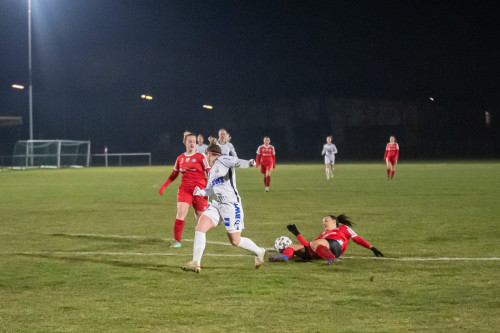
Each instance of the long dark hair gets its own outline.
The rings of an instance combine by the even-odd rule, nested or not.
[[[336,220],[336,225],[338,228],[340,224],[343,224],[350,227],[354,225],[354,223],[349,220],[349,217],[344,214],[342,214],[336,217],[334,215],[330,215],[330,217],[334,220]]]

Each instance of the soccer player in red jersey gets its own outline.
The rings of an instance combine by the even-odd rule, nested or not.
[[[390,141],[386,146],[386,152],[385,150],[384,160],[386,161],[387,167],[387,175],[388,179],[392,179],[394,177],[395,169],[399,155],[399,146],[394,136],[390,136]]]
[[[348,217],[343,214],[336,217],[332,215],[327,216],[323,218],[322,223],[325,231],[319,235],[314,241],[308,242],[300,233],[295,225],[288,225],[286,228],[296,236],[300,244],[293,244],[283,250],[282,254],[269,257],[269,261],[287,261],[295,255],[305,260],[326,259],[328,264],[340,262],[339,257],[346,251],[348,243],[351,239],[356,243],[371,250],[378,257],[383,257],[382,253],[365,240],[356,234],[351,228],[353,224]]]
[[[257,150],[256,160],[256,167],[261,166],[261,172],[264,176],[265,191],[268,192],[269,190],[271,179],[271,172],[275,167],[275,151],[274,147],[270,143],[270,138],[266,136],[263,140],[264,144],[259,146]]]
[[[174,237],[176,241],[171,247],[176,248],[180,248],[182,235],[187,214],[190,206],[192,205],[195,211],[196,220],[208,207],[208,198],[201,196],[194,196],[193,192],[196,187],[204,188],[207,184],[206,175],[210,169],[205,155],[197,152],[196,147],[196,135],[189,132],[185,132],[183,141],[186,147],[186,152],[178,156],[175,163],[173,171],[167,180],[159,190],[159,194],[162,195],[165,189],[178,177],[179,173],[182,173],[182,180],[177,195],[177,212],[174,227]]]

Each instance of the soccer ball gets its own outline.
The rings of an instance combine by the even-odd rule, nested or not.
[[[282,253],[285,248],[292,244],[292,243],[291,239],[286,236],[281,236],[277,238],[275,242],[275,246],[276,250],[280,253]]]

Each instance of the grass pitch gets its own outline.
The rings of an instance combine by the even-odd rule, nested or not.
[[[286,235],[295,240],[285,227],[294,222],[304,236],[311,240],[322,231],[321,218],[326,215],[346,213],[356,224],[353,229],[387,256],[376,260],[370,251],[351,242],[341,265],[329,266],[323,261],[310,262],[266,263],[258,271],[253,268],[253,256],[242,250],[228,245],[225,229],[220,226],[209,231],[200,275],[183,271],[178,267],[191,260],[195,221],[191,210],[187,219],[182,249],[170,249],[176,210],[176,193],[180,178],[160,196],[156,191],[170,173],[172,167],[108,168],[14,171],[0,173],[0,332],[222,332],[226,331],[343,332],[463,332],[494,332],[500,327],[499,257],[500,163],[495,162],[399,164],[393,181],[386,180],[384,164],[338,164],[333,180],[326,181],[323,165],[278,165],[272,176],[271,192],[265,194],[261,173],[254,169],[237,169],[238,188],[243,199],[246,229],[242,234],[271,250],[277,236]]]

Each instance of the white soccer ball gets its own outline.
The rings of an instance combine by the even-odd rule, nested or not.
[[[276,250],[280,253],[282,253],[284,249],[292,244],[292,243],[291,239],[286,236],[281,236],[277,238],[275,242],[275,246]]]

